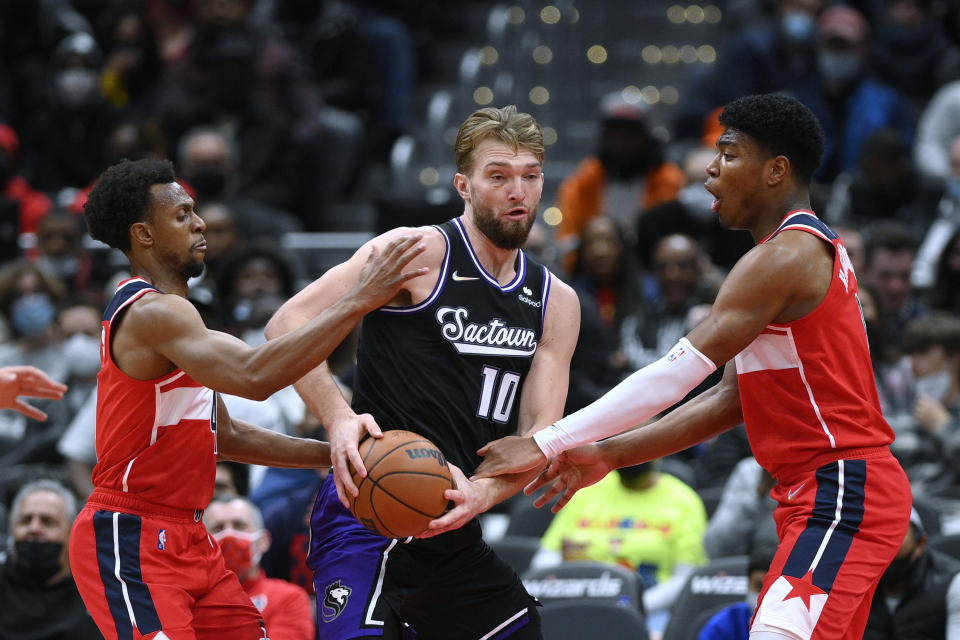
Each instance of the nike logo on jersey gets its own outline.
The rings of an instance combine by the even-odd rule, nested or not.
[[[472,281],[480,279],[478,277],[462,276],[458,275],[457,271],[454,271],[451,277],[453,281]]]
[[[788,500],[792,501],[796,496],[804,487],[806,483],[804,482],[799,486],[793,489],[789,490],[787,496]]]

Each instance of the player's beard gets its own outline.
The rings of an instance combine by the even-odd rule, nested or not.
[[[471,198],[474,223],[481,232],[496,246],[501,249],[510,250],[517,249],[524,245],[538,213],[538,206],[529,209],[525,218],[519,221],[506,220],[489,206],[476,196],[475,192],[471,188]]]

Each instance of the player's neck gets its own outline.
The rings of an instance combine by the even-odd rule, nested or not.
[[[165,293],[175,294],[186,298],[189,292],[187,281],[182,275],[174,274],[154,264],[148,264],[131,260],[131,276],[143,278]]]
[[[778,202],[772,203],[769,207],[765,208],[757,218],[755,224],[751,225],[749,229],[756,243],[758,243],[775,231],[783,221],[786,216],[795,211],[811,210],[809,194],[805,191],[793,191]]]

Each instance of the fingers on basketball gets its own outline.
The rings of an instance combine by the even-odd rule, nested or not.
[[[456,487],[444,455],[430,440],[418,434],[403,430],[386,431],[383,438],[367,438],[360,443],[359,452],[368,475],[362,478],[351,465],[352,478],[359,491],[358,497],[350,499],[352,514],[369,530],[385,537],[402,538],[415,535],[425,530],[429,522],[443,515],[449,506],[444,491]]]

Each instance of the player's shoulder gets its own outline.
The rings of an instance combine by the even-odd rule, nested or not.
[[[188,318],[199,315],[197,311],[191,302],[182,296],[153,290],[146,292],[131,304],[124,314],[123,324],[129,329],[151,331],[162,328],[172,322],[181,322]]]
[[[428,225],[416,227],[397,227],[375,237],[369,243],[381,250],[390,243],[414,235],[418,235],[422,237],[421,243],[425,245],[426,249],[414,266],[420,266],[420,263],[427,264],[441,261],[447,249],[447,241],[443,233],[436,226]]]
[[[576,290],[569,284],[552,272],[548,270],[550,281],[550,301],[556,301],[564,306],[575,306],[579,309],[579,299]]]

